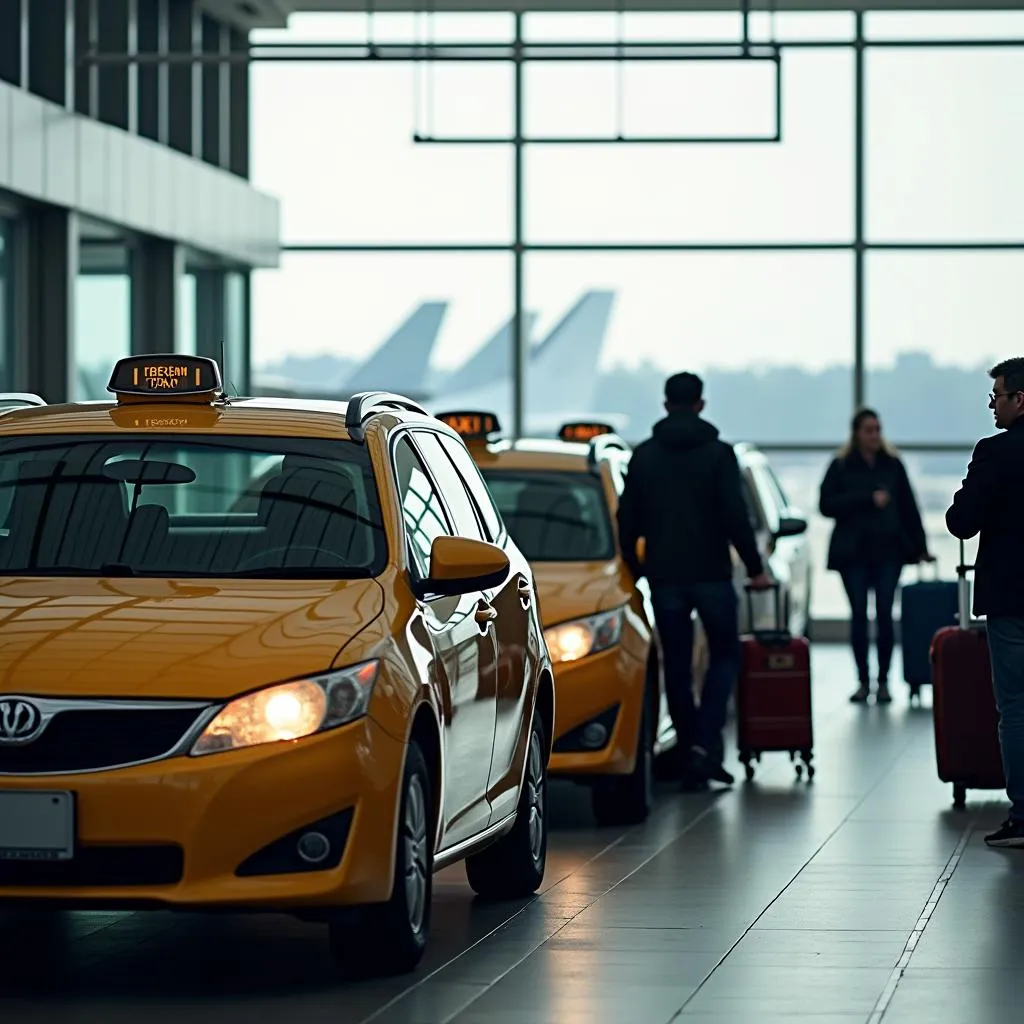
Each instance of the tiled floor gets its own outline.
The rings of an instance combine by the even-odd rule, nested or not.
[[[509,907],[475,906],[460,867],[439,875],[431,949],[419,972],[406,978],[348,986],[335,982],[321,929],[282,918],[176,917],[168,915],[73,915],[52,928],[31,920],[0,918],[0,1018],[26,1024],[43,1021],[76,1024],[190,1024],[286,1021],[290,1024],[664,1024],[677,1020],[770,1024],[777,1021],[909,1024],[984,1024],[1020,1018],[1024,998],[1024,938],[1018,924],[1024,911],[1024,853],[989,851],[980,838],[1001,819],[1000,793],[975,794],[966,812],[952,811],[950,790],[935,778],[931,711],[909,708],[902,686],[891,708],[853,707],[845,699],[853,684],[844,649],[816,651],[816,777],[812,786],[797,784],[786,757],[767,758],[754,784],[708,795],[684,796],[667,789],[648,824],[631,830],[594,829],[583,792],[565,786],[553,795],[557,816],[546,882],[541,897]]]

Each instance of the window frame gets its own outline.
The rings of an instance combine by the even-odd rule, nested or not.
[[[447,499],[445,489],[440,486],[436,473],[432,467],[432,460],[417,443],[418,437],[422,435],[432,436],[436,440],[441,453],[440,458],[445,460],[458,481],[468,504],[476,528],[477,536],[466,538],[483,542],[489,542],[489,532],[482,520],[481,513],[461,474],[441,442],[441,435],[439,431],[426,427],[417,426],[411,429],[409,433],[423,462],[427,465],[437,493],[446,509],[450,522],[454,528],[458,528],[457,517],[452,505]],[[460,533],[454,533],[453,536],[465,536]]]
[[[430,468],[415,442],[412,425],[404,424],[392,433],[388,441],[388,459],[398,499],[399,518],[407,570],[416,584],[422,583],[429,577],[421,574],[417,560],[413,553],[412,543],[406,523],[404,509],[404,492],[397,466],[397,450],[400,443],[404,441],[409,445],[432,490],[439,500],[448,536],[458,536],[453,531],[452,517],[435,478]],[[429,575],[429,564],[426,571]]]
[[[439,437],[441,446],[463,484],[475,507],[485,536],[492,543],[502,546],[508,534],[508,530],[500,510],[494,501],[482,472],[468,449],[457,435],[431,428]],[[481,508],[480,496],[471,484],[466,482],[447,446],[446,441],[462,450],[465,454],[468,462],[475,472],[481,488],[489,503],[497,528],[496,532],[492,531]]]

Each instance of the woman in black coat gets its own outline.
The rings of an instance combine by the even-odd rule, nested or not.
[[[860,685],[850,701],[864,704],[871,694],[868,654],[868,592],[874,591],[877,632],[878,683],[875,701],[889,704],[888,675],[894,643],[892,610],[903,565],[931,560],[920,512],[903,463],[882,437],[880,420],[876,412],[864,408],[853,419],[850,440],[831,463],[820,488],[820,514],[836,520],[828,551],[828,569],[840,572],[851,607],[851,639]]]

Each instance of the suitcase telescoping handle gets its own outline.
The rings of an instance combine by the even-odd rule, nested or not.
[[[965,542],[961,539],[959,543],[959,563],[956,569],[958,581],[958,607],[959,627],[963,630],[969,630],[972,622],[970,583],[968,577],[968,573],[975,569],[975,565],[968,565],[966,561]]]
[[[783,616],[781,592],[781,585],[778,580],[773,580],[769,588],[773,592],[775,612],[775,633],[779,634],[788,633],[787,624],[783,622]],[[755,635],[765,631],[756,631],[753,602],[753,593],[762,592],[747,583],[745,587],[747,602],[748,621],[750,632]]]

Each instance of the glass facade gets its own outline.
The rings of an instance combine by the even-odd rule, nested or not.
[[[690,368],[705,376],[710,416],[728,438],[762,445],[796,504],[809,514],[816,567],[815,614],[846,615],[841,587],[823,568],[830,523],[817,516],[817,486],[858,402],[879,407],[887,434],[905,454],[944,573],[955,563],[941,516],[978,436],[990,432],[985,400],[986,370],[1022,335],[1017,283],[1024,265],[1024,200],[1013,184],[1024,170],[1024,136],[1007,130],[1019,114],[1024,17],[1020,12],[754,13],[748,39],[778,57],[781,84],[743,60],[644,59],[641,45],[685,47],[741,43],[744,18],[735,11],[699,13],[376,14],[295,14],[285,31],[255,32],[253,42],[376,42],[404,45],[409,62],[258,63],[253,69],[254,180],[285,198],[283,267],[255,274],[253,359],[258,372],[311,389],[325,379],[343,381],[379,349],[419,303],[447,302],[424,387],[436,396],[518,310],[527,326],[528,353],[566,330],[565,320],[589,292],[610,295],[609,314],[577,329],[577,354],[551,374],[561,408],[552,408],[552,382],[528,370],[522,377],[523,412],[620,415],[626,438],[639,441],[659,414],[662,381],[671,372]],[[488,365],[491,380],[457,396],[490,401],[512,387],[510,334]],[[490,61],[424,60],[423,45],[490,44]],[[673,135],[731,136],[731,141],[663,144]],[[778,100],[779,142],[738,141],[773,128]],[[310,132],[313,121],[335,125],[333,133]],[[526,142],[512,146],[518,121]]]
[[[222,372],[228,394],[246,394],[250,391],[249,382],[249,277],[245,272],[229,271],[224,274],[223,300],[224,304],[224,347]]]
[[[179,284],[179,319],[176,350],[182,354],[197,355],[197,340],[196,279],[195,274],[185,273]]]
[[[72,388],[71,400],[108,400],[110,396],[106,388],[114,362],[132,353],[132,286],[129,251],[122,244],[83,247],[82,268],[76,282],[75,301]]]
[[[0,391],[15,391],[14,364],[14,304],[13,253],[14,225],[11,220],[0,217]]]

